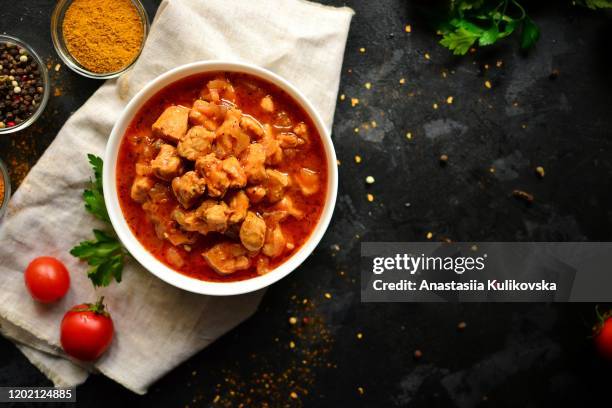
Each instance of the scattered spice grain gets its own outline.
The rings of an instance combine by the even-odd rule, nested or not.
[[[88,0],[74,0],[66,11],[62,27],[63,36],[69,53],[84,67],[93,72],[102,74],[118,71],[132,63],[139,53],[144,39],[144,26],[137,9],[131,0],[114,0],[110,1]]]
[[[492,87],[492,85],[490,81],[488,80],[486,80],[484,84],[484,85],[487,89],[491,89]]]
[[[423,356],[423,354],[421,350],[418,349],[414,351],[414,358],[418,360],[419,359]]]
[[[533,195],[522,190],[517,189],[512,191],[513,196],[524,201],[528,203],[532,203],[534,201],[534,197]]]
[[[541,166],[537,166],[535,170],[537,175],[541,178],[544,178],[545,174],[545,171],[543,167]]]
[[[460,331],[464,331],[466,329],[467,325],[465,321],[463,321],[458,323],[457,328]]]

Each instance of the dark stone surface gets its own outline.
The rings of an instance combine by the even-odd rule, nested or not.
[[[610,240],[612,219],[611,62],[609,41],[610,15],[566,6],[536,5],[532,14],[542,29],[542,39],[528,56],[519,53],[514,39],[460,59],[450,56],[408,1],[347,1],[356,11],[346,51],[341,91],[348,98],[338,104],[333,138],[341,164],[339,200],[332,225],[318,249],[293,275],[270,288],[259,311],[253,318],[161,379],[144,398],[135,395],[102,376],[92,376],[77,392],[82,406],[208,406],[218,394],[220,403],[233,407],[253,396],[252,407],[266,401],[271,405],[448,407],[587,406],[599,397],[611,380],[610,368],[595,357],[587,337],[594,318],[593,305],[499,304],[360,304],[357,262],[360,240],[424,240],[429,231],[434,239],[507,241],[520,240]],[[63,95],[52,97],[43,118],[31,130],[0,138],[0,157],[8,163],[16,186],[28,165],[33,165],[67,119],[101,83],[80,77],[63,67],[51,77]],[[25,39],[53,65],[58,61],[50,42],[49,23],[53,1],[29,0],[0,7],[1,30]],[[0,386],[50,384],[7,340],[0,339]],[[535,201],[530,207],[510,196],[514,188],[535,194]],[[275,378],[268,395],[260,380]],[[442,154],[449,155],[448,166],[441,167],[437,159]],[[533,171],[540,164],[547,174],[540,180]],[[298,326],[288,324],[289,315],[301,317]],[[367,188],[363,180],[371,174],[377,182]],[[144,1],[152,16],[158,2]],[[464,333],[455,329],[460,320],[468,323]],[[424,352],[420,361],[413,358],[415,348]],[[559,70],[558,79],[548,79],[553,69]],[[412,34],[404,33],[404,24],[412,24]],[[350,105],[353,96],[361,100],[355,108]],[[359,165],[353,161],[357,153],[364,160]],[[371,203],[365,199],[368,192],[376,197]],[[299,399],[288,396],[295,389]],[[488,79],[493,89],[483,87]],[[451,106],[444,101],[453,95]]]

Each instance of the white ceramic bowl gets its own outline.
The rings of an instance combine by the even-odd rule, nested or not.
[[[329,132],[324,125],[320,116],[312,105],[296,87],[274,73],[250,64],[219,61],[208,61],[188,64],[176,68],[160,76],[151,82],[133,97],[113,127],[105,152],[103,178],[104,198],[112,224],[119,238],[134,258],[148,270],[162,280],[176,287],[192,292],[209,295],[217,295],[221,296],[242,294],[265,288],[291,273],[311,254],[320,241],[330,222],[336,202],[338,178],[335,150]],[[147,251],[133,234],[124,218],[119,202],[116,179],[117,156],[121,141],[133,118],[144,104],[159,91],[175,81],[193,75],[212,71],[241,72],[259,77],[274,84],[286,92],[296,100],[311,118],[321,136],[325,152],[328,171],[328,180],[326,200],[321,216],[313,232],[299,250],[283,263],[267,274],[242,281],[226,282],[212,282],[195,279],[169,268]]]

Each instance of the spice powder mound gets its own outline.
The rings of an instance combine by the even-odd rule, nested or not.
[[[62,28],[64,40],[67,48],[71,55],[85,68],[96,73],[109,73],[118,71],[132,63],[139,54],[144,37],[144,26],[138,11],[131,0],[74,0],[65,13]]]

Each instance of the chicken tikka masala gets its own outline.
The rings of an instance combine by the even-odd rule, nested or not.
[[[324,206],[327,188],[327,166],[321,138],[310,118],[294,99],[273,84],[253,76],[239,73],[218,72],[193,76],[170,85],[154,96],[135,116],[121,143],[117,168],[118,194],[123,213],[131,229],[143,246],[162,262],[173,269],[198,279],[214,281],[230,281],[247,279],[270,271],[293,255],[308,238],[318,221]]]

